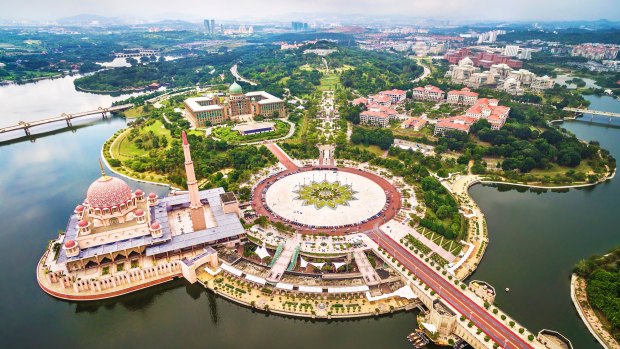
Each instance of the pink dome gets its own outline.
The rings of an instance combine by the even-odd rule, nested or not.
[[[84,220],[82,220],[78,222],[78,227],[84,227],[88,226],[89,223],[86,221]]]
[[[141,209],[137,209],[134,211],[134,215],[137,216],[143,216],[145,212]]]
[[[157,196],[155,193],[151,192],[148,197],[152,199],[156,198]]]
[[[156,230],[160,229],[160,224],[157,222],[156,222],[152,224],[151,227],[152,230]]]
[[[64,243],[64,247],[68,249],[72,248],[76,246],[76,241],[74,240],[69,240]]]
[[[135,195],[138,196],[140,196],[144,194],[144,192],[140,189],[136,189],[135,191]]]
[[[76,207],[74,211],[76,212],[80,212],[84,211],[84,207],[83,205],[80,205],[76,206]]]
[[[94,208],[107,208],[123,204],[132,199],[132,189],[122,180],[115,177],[104,176],[92,183],[87,192],[87,199],[90,205]]]

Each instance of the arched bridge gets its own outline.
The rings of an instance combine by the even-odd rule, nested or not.
[[[72,120],[78,118],[90,115],[101,114],[105,118],[108,113],[128,109],[133,107],[133,104],[125,104],[123,105],[113,106],[105,108],[104,107],[100,107],[94,110],[87,111],[70,114],[68,113],[64,113],[59,116],[35,121],[28,121],[30,122],[21,121],[15,125],[0,128],[0,134],[23,129],[26,135],[30,135],[30,129],[33,127],[56,122],[64,120],[70,128]]]

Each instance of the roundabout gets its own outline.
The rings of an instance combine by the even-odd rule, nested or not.
[[[291,168],[264,179],[253,189],[252,206],[257,214],[266,216],[273,221],[279,221],[292,227],[303,234],[344,234],[368,230],[393,218],[402,206],[399,191],[385,179],[377,175],[354,168],[309,167]]]

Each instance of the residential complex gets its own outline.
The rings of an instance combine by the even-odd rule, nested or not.
[[[404,90],[396,89],[391,89],[393,90],[388,90],[379,92],[379,96],[380,95],[388,96],[391,100],[392,105],[393,104],[397,104],[405,101],[406,97],[406,93]]]
[[[284,101],[264,91],[256,91],[243,94],[241,86],[235,82],[229,88],[229,92],[228,96],[213,95],[208,95],[200,97],[189,98],[184,102],[186,115],[193,126],[201,128],[206,126],[220,124],[230,120],[237,120],[241,116],[247,115],[273,117],[283,117],[287,114]]]
[[[367,104],[367,110],[360,112],[360,122],[364,124],[385,127],[388,125],[390,120],[395,120],[400,118],[400,114],[395,110],[389,107],[384,106],[375,104]]]
[[[447,118],[439,119],[435,125],[434,135],[444,135],[446,131],[457,131],[462,132],[469,133],[471,125],[473,125],[477,120],[476,118],[464,116],[456,116]]]
[[[509,116],[510,108],[505,106],[500,106],[497,99],[480,98],[466,111],[465,115],[438,119],[435,128],[434,135],[443,135],[447,131],[456,131],[469,133],[471,125],[481,119],[485,119],[490,123],[493,130],[498,130],[502,128]]]
[[[387,127],[389,123],[390,118],[387,114],[379,111],[371,110],[367,110],[360,113],[360,123],[366,125],[385,127]]]
[[[486,119],[491,124],[491,128],[495,130],[501,129],[509,115],[510,109],[509,107],[499,105],[499,101],[496,99],[481,98],[467,110],[465,115],[469,117],[473,117],[477,119]]]
[[[478,99],[479,94],[470,90],[470,89],[466,87],[460,90],[452,90],[447,93],[447,103],[451,104],[460,105],[473,105]]]
[[[496,42],[498,36],[501,35],[506,34],[506,30],[491,30],[493,31],[483,32],[485,33],[476,34],[478,38],[478,43],[492,43]]]
[[[593,60],[615,60],[620,50],[620,45],[606,44],[592,43],[583,44],[574,46],[571,52],[571,56],[578,56],[587,58]]]
[[[445,94],[442,90],[435,86],[427,85],[423,87],[417,87],[412,90],[412,98],[417,100],[432,101],[440,101],[445,98]]]
[[[360,122],[363,124],[384,127],[388,126],[390,120],[400,119],[400,115],[392,106],[402,103],[406,100],[406,92],[398,89],[394,89],[390,90],[382,91],[374,95],[371,95],[367,98],[361,97],[354,99],[351,103],[354,105],[362,105],[367,109],[360,113]]]
[[[424,119],[417,117],[411,117],[402,123],[401,127],[404,128],[413,128],[414,130],[415,131],[419,131],[426,125],[428,121]]]

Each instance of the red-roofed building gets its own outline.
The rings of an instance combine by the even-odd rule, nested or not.
[[[371,104],[376,104],[387,107],[391,105],[392,101],[392,100],[389,96],[380,94],[375,94],[377,95],[372,95],[368,97],[368,103]]]
[[[444,118],[438,120],[435,126],[434,135],[444,135],[448,131],[457,131],[462,132],[469,133],[471,125],[473,125],[477,120],[476,118],[465,116],[456,116],[454,117]]]
[[[395,89],[391,89],[393,90],[388,90],[379,92],[379,95],[384,95],[390,97],[391,101],[393,104],[397,104],[405,101],[406,99],[406,92],[403,90]]]
[[[505,123],[506,120],[509,116],[510,108],[505,106],[498,106],[499,101],[496,99],[481,98],[466,111],[466,116],[478,119],[486,119],[491,125],[492,129],[497,130],[501,129]]]
[[[390,118],[387,113],[381,112],[382,111],[367,110],[360,113],[360,123],[367,125],[386,127],[388,126]]]
[[[363,97],[361,97],[354,99],[351,103],[354,105],[366,105],[368,103],[368,99]]]
[[[429,85],[424,86],[426,87],[417,87],[412,90],[412,98],[417,100],[440,101],[444,99],[445,92],[435,86]]]
[[[390,119],[394,119],[398,118],[398,114],[399,115],[397,111],[389,107],[379,105],[375,104],[370,104],[367,106],[369,111],[380,112],[386,114]]]
[[[461,105],[471,105],[475,104],[478,99],[479,94],[470,90],[470,89],[466,87],[460,90],[452,90],[447,93],[447,103]]]
[[[427,124],[427,120],[417,117],[411,117],[402,123],[401,127],[404,128],[412,128],[416,131],[420,130]]]

